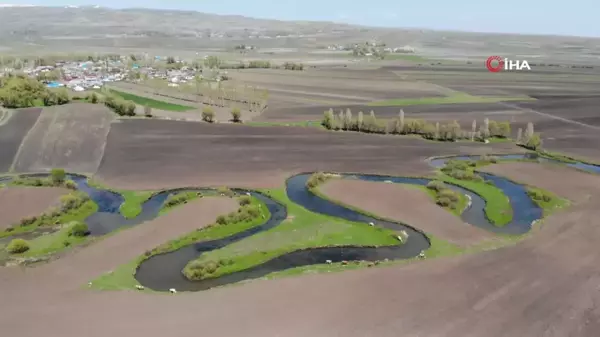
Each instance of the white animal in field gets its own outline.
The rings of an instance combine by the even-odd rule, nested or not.
[[[373,228],[374,224],[373,222],[369,222],[369,226],[372,226]]]
[[[176,289],[175,288],[171,288],[170,287],[169,292],[173,294],[177,293]]]
[[[144,287],[140,285],[136,285],[136,287],[135,285],[136,289],[140,290],[144,290],[145,288]]]
[[[247,197],[248,196],[251,196],[251,193],[250,192],[246,192]]]
[[[425,257],[425,252],[423,251],[421,251],[419,255],[419,258],[425,258],[426,256]]]
[[[331,264],[332,262],[332,260],[327,260],[325,261],[327,264]]]

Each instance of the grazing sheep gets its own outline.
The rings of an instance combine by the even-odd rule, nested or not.
[[[346,260],[342,261],[342,265],[348,265],[348,261],[344,261]]]
[[[390,180],[386,180],[383,182],[388,183],[394,183]]]
[[[427,256],[425,256],[425,252],[423,251],[421,251],[419,255],[419,258],[423,259]]]
[[[140,285],[136,285],[136,287],[135,285],[136,289],[140,290],[144,290],[146,288]]]
[[[397,236],[397,238],[400,242],[404,243],[408,238],[409,237],[408,233],[404,230],[401,230],[403,231],[400,231],[400,235]]]
[[[251,196],[251,193],[250,192],[246,192],[247,197],[248,196]]]
[[[328,264],[332,264],[332,260],[326,260],[325,262]]]
[[[173,294],[177,293],[176,289],[175,288],[171,288],[170,287],[169,292]]]
[[[90,282],[89,281],[88,286],[92,286],[92,282]]]
[[[369,222],[369,225],[373,227],[374,225],[374,223],[373,222]]]

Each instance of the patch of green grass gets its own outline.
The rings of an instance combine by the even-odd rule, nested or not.
[[[73,226],[74,222],[66,224],[58,231],[50,234],[41,236],[29,241],[30,249],[22,254],[17,254],[14,256],[29,257],[38,257],[53,254],[76,246],[88,241],[89,237],[85,237],[69,236],[69,229]]]
[[[371,227],[367,224],[350,222],[323,215],[313,213],[295,204],[288,199],[285,190],[278,189],[265,191],[271,197],[286,205],[289,218],[278,226],[268,231],[263,232],[223,248],[203,254],[196,260],[189,263],[184,270],[185,274],[190,275],[195,266],[212,262],[218,265],[220,261],[227,261],[227,263],[220,266],[213,272],[205,278],[212,278],[250,268],[287,253],[308,248],[351,245],[356,246],[386,246],[399,244],[396,232],[378,227]]]
[[[110,92],[119,96],[127,100],[132,101],[137,104],[150,107],[154,109],[183,112],[184,111],[194,110],[194,107],[180,105],[152,99],[123,92],[112,89],[110,89]]]
[[[448,183],[460,186],[477,194],[483,198],[486,202],[485,213],[491,223],[499,227],[501,227],[511,222],[513,214],[509,198],[498,188],[492,185],[485,183],[472,181],[460,180],[441,173],[440,172],[438,179]]]
[[[145,192],[129,191],[118,191],[124,197],[124,201],[120,208],[120,212],[125,218],[130,219],[134,218],[139,215],[142,210],[142,204],[146,201],[152,196],[154,192],[150,192],[144,191]]]
[[[117,290],[134,289],[135,285],[139,284],[134,277],[137,266],[146,259],[152,256],[173,251],[197,242],[210,241],[224,238],[260,225],[266,222],[271,216],[269,210],[263,202],[253,197],[249,205],[256,206],[260,205],[261,215],[251,221],[233,223],[222,225],[214,224],[209,227],[202,228],[161,245],[141,256],[127,263],[116,268],[113,272],[105,274],[101,276],[92,282],[92,288],[102,290]]]
[[[534,100],[533,98],[526,96],[475,96],[463,93],[459,93],[448,96],[440,97],[428,97],[408,99],[394,99],[372,102],[367,105],[370,106],[401,106],[424,105],[447,104],[474,103],[493,103],[507,101],[523,101]]]
[[[173,194],[168,197],[158,215],[163,215],[179,205],[188,203],[188,202],[201,197],[202,194],[195,192],[187,191],[189,192],[181,192]]]
[[[600,164],[592,161],[565,154],[544,150],[542,150],[537,152],[540,156],[548,158],[553,159],[567,163],[571,163],[571,164],[579,162],[586,164],[599,166]]]
[[[543,210],[543,216],[546,217],[555,211],[567,207],[570,203],[567,199],[561,198],[554,194],[548,191],[535,187],[527,186],[526,188],[528,194],[534,203]]]

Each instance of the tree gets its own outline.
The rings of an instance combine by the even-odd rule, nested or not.
[[[231,111],[232,118],[233,122],[237,123],[241,122],[241,112],[239,108],[237,107],[233,107]]]
[[[90,102],[94,104],[98,103],[99,99],[97,94],[94,92],[93,92],[90,97]]]
[[[364,119],[363,112],[361,111],[359,111],[357,119],[357,129],[360,133],[361,129],[362,131]]]
[[[435,127],[435,132],[433,138],[438,140],[443,139],[442,135],[440,133],[440,123],[438,122],[436,122]]]
[[[86,224],[81,222],[77,222],[69,229],[68,234],[69,236],[80,237],[84,237],[90,234],[89,228]]]
[[[147,117],[152,117],[152,108],[149,106],[144,106],[144,115]]]
[[[208,56],[204,61],[204,65],[209,68],[220,68],[222,64],[222,60],[219,57],[215,56]]]
[[[55,168],[51,170],[51,179],[54,185],[59,185],[65,182],[66,176],[65,170],[60,168]]]
[[[352,113],[350,109],[348,108],[346,111],[344,118],[343,126],[344,130],[352,130],[352,121],[353,121],[352,117]]]
[[[66,88],[61,88],[56,91],[57,103],[59,105],[63,105],[69,103],[70,100],[69,95],[69,94]]]
[[[529,122],[527,125],[524,136],[522,140],[523,145],[524,144],[528,144],[532,136],[533,138],[534,132],[534,128],[533,123]]]
[[[473,120],[472,124],[471,137],[471,141],[474,141],[476,132],[477,132],[477,124],[476,120]]]
[[[324,116],[321,124],[322,126],[329,130],[333,129],[334,123],[334,114],[332,109],[330,107],[330,109],[324,112]]]
[[[505,122],[499,123],[498,126],[498,133],[497,137],[504,138],[510,138],[512,132],[510,122],[506,121]]]
[[[207,122],[212,123],[214,122],[214,117],[215,115],[213,110],[212,107],[208,106],[204,106],[202,110],[202,119]]]
[[[126,104],[126,115],[129,116],[135,116],[136,114],[136,105],[135,103],[131,101],[127,101]]]
[[[519,128],[517,134],[516,144],[521,145],[523,142],[523,132],[522,128]]]
[[[536,151],[541,149],[542,143],[541,135],[538,133],[533,133],[531,137],[530,136],[525,146],[527,148]]]

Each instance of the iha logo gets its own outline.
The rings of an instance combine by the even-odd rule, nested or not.
[[[518,60],[510,60],[506,58],[502,58],[499,56],[490,56],[486,61],[485,65],[487,69],[491,72],[499,72],[503,70],[508,71],[512,71],[516,70],[520,71],[525,70],[532,70],[529,64],[526,60],[522,61]]]

